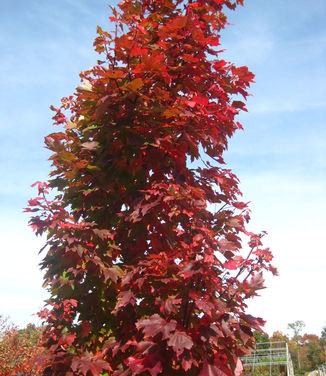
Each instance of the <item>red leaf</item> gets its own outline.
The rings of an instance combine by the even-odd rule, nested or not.
[[[136,300],[134,294],[130,291],[123,291],[119,293],[117,299],[117,303],[113,311],[113,313],[117,313],[117,311],[126,306],[129,304],[130,304],[134,305]]]
[[[168,25],[169,28],[174,29],[180,29],[186,26],[187,22],[187,17],[185,16],[179,16],[172,19],[172,20]]]
[[[99,376],[102,371],[105,370],[112,371],[112,369],[109,363],[101,359],[97,359],[89,354],[86,354],[80,358],[74,357],[72,361],[71,368],[74,372],[78,372],[77,371],[81,372],[83,376],[86,376],[89,371],[93,376]]]
[[[145,204],[140,207],[141,209],[142,215],[144,216],[154,207],[158,205],[161,201],[160,197],[159,199],[158,197],[155,201],[147,204]]]
[[[74,342],[76,338],[76,334],[74,333],[68,333],[70,334],[63,335],[60,339],[58,343],[60,345],[61,345],[65,344],[70,345]]]
[[[230,327],[229,322],[229,321],[222,320],[221,323],[221,327],[225,337],[230,338],[234,337],[234,334]]]
[[[146,371],[148,371],[149,372],[151,376],[156,376],[162,372],[162,366],[161,362],[157,360],[156,354],[150,355],[152,354],[148,355],[143,358],[136,358],[132,356],[131,356],[125,361],[126,365],[128,365],[132,371],[132,375],[137,375]]]
[[[73,307],[77,307],[78,303],[77,300],[73,299],[69,299],[64,301],[64,302],[70,303]]]
[[[143,80],[140,78],[136,78],[138,79],[135,79],[127,84],[126,87],[132,91],[132,92],[136,92],[137,90],[143,86]]]
[[[205,106],[209,103],[209,99],[205,97],[201,96],[195,96],[192,98],[192,102],[193,101],[197,104]]]
[[[92,151],[97,149],[99,145],[100,144],[96,141],[92,141],[90,142],[86,142],[81,145],[84,149]]]
[[[184,332],[176,331],[170,338],[167,345],[171,346],[178,356],[179,356],[183,353],[184,349],[186,349],[190,350],[193,346],[193,342],[190,336],[189,336]]]
[[[196,306],[205,313],[209,315],[209,316],[211,315],[211,311],[214,309],[214,305],[210,302],[205,300],[206,299],[196,299],[195,302]]]
[[[250,325],[250,327],[251,327],[259,331],[263,331],[262,330],[261,326],[265,325],[265,321],[261,318],[257,317],[259,318],[253,316],[249,314],[242,314],[241,313],[240,318]]]
[[[196,102],[194,101],[190,101],[188,100],[184,102],[189,106],[189,107],[194,108],[196,104]]]
[[[195,272],[193,269],[194,266],[193,263],[189,263],[178,273],[181,274],[182,274],[185,279],[187,279],[191,277]]]
[[[216,365],[210,364],[206,362],[202,370],[199,375],[200,376],[232,376],[232,374],[230,370],[229,373],[226,369],[226,371],[221,369]]]
[[[241,109],[247,112],[247,109],[245,103],[244,103],[241,101],[233,101],[232,103],[232,107]]]
[[[198,365],[197,361],[193,358],[192,359],[192,354],[187,354],[188,356],[183,355],[181,363],[182,367],[186,372],[192,368],[192,366],[198,367]]]
[[[114,79],[118,79],[122,78],[127,74],[122,70],[117,69],[113,71],[109,71],[106,73],[106,77]]]
[[[110,235],[110,231],[105,229],[93,229],[94,234],[95,234],[102,240],[106,240]]]
[[[234,376],[240,376],[242,375],[243,367],[241,360],[238,357],[237,361],[236,366],[234,370]]]
[[[81,333],[80,331],[81,338],[84,338],[88,336],[92,329],[92,325],[86,320],[84,320],[81,325]]]
[[[217,60],[219,61],[215,61],[213,65],[213,66],[216,71],[220,70],[224,70],[226,65],[227,65],[226,61],[222,60]]]
[[[176,313],[178,310],[180,303],[181,305],[182,299],[177,299],[173,296],[169,296],[163,303],[161,307],[164,314],[170,315],[172,313]]]
[[[47,194],[48,192],[49,187],[47,183],[45,182],[35,181],[37,182],[34,182],[31,186],[32,188],[36,186],[37,184],[38,190],[38,191],[39,196],[42,192],[43,193]]]
[[[223,267],[230,270],[236,270],[238,267],[237,263],[233,260],[232,259],[228,261],[223,264]]]
[[[162,333],[162,338],[165,339],[169,338],[170,334],[176,329],[176,325],[177,325],[176,321],[172,320],[168,322],[166,321],[157,314],[153,314],[150,318],[146,319],[142,319],[137,322],[136,325],[137,329],[142,329],[144,333],[145,337],[153,337],[157,335],[158,333]]]
[[[110,279],[115,283],[117,283],[118,279],[121,278],[122,275],[122,271],[118,266],[114,266],[110,268],[103,268],[103,272],[105,277],[105,281],[108,281],[106,280]]]
[[[248,287],[253,290],[265,289],[264,283],[264,279],[262,273],[258,273],[254,275],[253,275],[251,279],[247,282]]]
[[[133,47],[130,53],[130,55],[131,57],[144,55],[148,54],[148,49],[144,48],[140,48],[139,46],[134,46],[136,47]]]
[[[245,345],[248,341],[249,339],[253,338],[253,334],[250,328],[246,326],[242,325],[240,325],[239,332],[240,337],[244,344]]]

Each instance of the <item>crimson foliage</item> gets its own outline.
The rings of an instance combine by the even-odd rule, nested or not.
[[[252,329],[259,329],[264,320],[246,314],[246,300],[256,295],[263,286],[262,270],[276,271],[270,264],[272,254],[261,246],[261,237],[244,229],[249,217],[247,205],[239,200],[238,178],[224,166],[222,155],[227,147],[228,138],[241,126],[234,118],[245,106],[238,96],[247,97],[247,90],[254,77],[247,67],[237,67],[219,58],[220,32],[228,22],[223,7],[234,9],[243,0],[123,0],[119,5],[119,11],[113,8],[110,21],[115,24],[115,32],[109,33],[99,27],[94,47],[104,57],[96,66],[80,74],[82,81],[74,96],[63,98],[61,108],[53,108],[55,124],[65,126],[63,131],[53,133],[46,137],[46,146],[52,153],[53,166],[48,184],[38,182],[39,196],[29,202],[29,211],[39,211],[30,221],[37,234],[47,233],[46,253],[41,265],[45,272],[45,282],[51,294],[47,307],[41,314],[46,323],[43,340],[49,354],[44,359],[54,375],[98,375],[190,375],[215,376],[240,375],[242,368],[239,358],[254,343]],[[47,199],[49,187],[59,192],[54,199]],[[249,245],[246,256],[243,249],[243,237],[248,237]]]

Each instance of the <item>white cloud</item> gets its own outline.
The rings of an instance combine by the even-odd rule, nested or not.
[[[35,237],[31,229],[27,227],[27,223],[23,219],[16,216],[11,216],[9,212],[3,212],[3,216],[0,223],[1,231],[1,242],[0,257],[1,261],[0,268],[0,302],[1,300],[0,314],[9,316],[18,325],[23,326],[30,322],[37,322],[37,317],[32,315],[39,311],[47,294],[42,288],[43,281],[41,272],[38,265],[41,259],[37,254],[43,243],[41,239]]]
[[[249,309],[252,314],[263,317],[267,321],[265,329],[271,335],[275,330],[287,331],[287,324],[299,320],[303,320],[306,325],[305,332],[319,335],[326,320],[324,313],[326,308],[322,288],[325,284],[325,278],[322,273],[318,273],[314,270],[306,271],[302,272],[294,272],[288,271],[272,281],[268,283],[268,288],[262,291],[262,296],[255,299],[249,305]]]
[[[262,317],[267,320],[266,330],[270,333],[276,330],[286,331],[287,324],[296,320],[303,320],[307,325],[305,331],[320,334],[321,328],[325,321],[326,302],[323,296],[323,287],[326,283],[326,248],[323,240],[326,226],[326,182],[307,180],[303,177],[281,175],[274,172],[252,177],[248,176],[242,179],[242,188],[246,199],[252,199],[252,219],[251,227],[256,230],[262,227],[269,232],[265,240],[266,245],[270,246],[275,257],[274,263],[280,272],[280,276],[267,279],[267,289],[262,291],[262,297],[256,299],[251,302],[249,307],[252,313]]]

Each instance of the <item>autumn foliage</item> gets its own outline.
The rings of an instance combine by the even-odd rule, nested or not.
[[[252,330],[260,328],[264,321],[246,313],[246,300],[256,295],[263,286],[262,271],[267,270],[276,271],[270,264],[272,256],[269,250],[262,248],[261,237],[246,230],[249,214],[248,206],[242,202],[237,177],[226,167],[222,156],[227,147],[228,140],[241,125],[234,118],[245,106],[240,97],[246,99],[248,88],[254,77],[247,67],[237,67],[220,58],[220,32],[227,24],[224,8],[235,9],[243,0],[126,0],[120,2],[118,10],[112,8],[111,24],[115,25],[112,33],[99,28],[94,45],[101,58],[97,65],[80,74],[82,82],[73,96],[63,98],[61,108],[52,107],[55,123],[64,129],[46,136],[46,147],[51,151],[52,168],[49,183],[37,183],[39,196],[29,202],[29,211],[36,213],[30,222],[36,233],[47,235],[42,267],[45,271],[45,283],[51,295],[47,306],[41,314],[46,324],[43,341],[49,355],[42,360],[53,375],[189,375],[216,376],[241,375],[242,367],[239,358],[254,342]],[[249,246],[243,245],[247,237]],[[49,196],[49,188],[55,197]]]
[[[10,323],[0,315],[0,376],[14,376],[18,375],[33,376],[38,374],[38,360],[42,353],[43,352],[40,346],[40,336],[41,330],[30,323],[25,329],[19,329]]]

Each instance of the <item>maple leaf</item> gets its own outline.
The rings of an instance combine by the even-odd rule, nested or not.
[[[128,305],[129,304],[134,305],[136,300],[134,294],[130,291],[123,291],[119,293],[117,299],[117,303],[113,311],[115,314],[122,308]]]
[[[248,282],[247,280],[247,284],[250,289],[254,291],[265,288],[264,284],[264,280],[263,275],[262,273],[257,273],[252,276],[252,277]]]
[[[110,71],[106,72],[106,76],[109,78],[116,79],[122,78],[127,74],[122,70],[117,69],[113,71]]]
[[[243,109],[242,110],[247,112],[247,107],[246,109],[245,103],[244,103],[241,101],[233,101],[232,103],[232,107],[237,108]]]
[[[153,315],[147,319],[143,319],[139,320],[136,324],[137,329],[142,329],[144,333],[145,337],[153,337],[157,335],[158,333],[162,333],[162,338],[165,339],[169,338],[172,331],[173,332],[176,328],[177,322],[173,320],[172,320],[168,322],[166,321],[157,314]]]
[[[196,106],[196,102],[192,100],[188,100],[184,102],[190,107],[193,108]]]
[[[190,336],[185,333],[186,332],[175,331],[175,332],[170,338],[167,344],[176,352],[177,356],[179,356],[184,352],[184,348],[189,350],[193,347],[193,342]]]
[[[92,329],[92,326],[88,321],[84,320],[83,321],[81,325],[81,332],[80,334],[82,338],[84,338],[88,336]]]
[[[259,331],[262,331],[261,326],[262,326],[266,323],[265,322],[263,319],[258,317],[258,318],[253,316],[249,314],[243,314],[243,312],[240,316],[242,320],[243,320],[251,326],[249,327],[251,327]]]
[[[202,310],[202,311],[210,316],[212,311],[215,307],[212,303],[204,299],[195,299],[195,303],[198,308],[198,309]]]
[[[192,368],[192,366],[198,367],[198,364],[196,360],[192,358],[191,354],[187,356],[184,355],[183,354],[181,363],[182,367],[186,372]]]
[[[139,46],[134,46],[130,53],[130,55],[131,57],[144,55],[148,54],[148,49],[144,48],[140,48]]]
[[[81,145],[83,149],[89,150],[92,151],[97,149],[99,145],[100,144],[96,141],[93,141],[89,142],[85,142]]]
[[[37,182],[35,182],[30,186],[33,187],[37,186],[38,190],[38,193],[39,195],[44,192],[46,194],[48,193],[49,187],[47,183],[45,182],[35,181]],[[35,203],[32,203],[32,207],[34,204]],[[32,202],[34,201],[32,200],[31,200]]]
[[[96,357],[92,357],[90,354],[86,353],[86,354],[80,357],[74,357],[71,364],[71,369],[75,372],[79,371],[83,375],[85,376],[90,373],[94,376],[99,376],[102,371],[105,370],[112,371],[112,369],[109,363],[101,359],[97,359]]]
[[[125,86],[133,92],[135,92],[143,86],[143,80],[140,78],[138,78],[130,82]]]
[[[182,301],[183,300],[179,298],[175,298],[175,296],[169,296],[163,303],[161,307],[162,311],[168,315],[172,313],[176,313]]]
[[[181,274],[182,274],[185,279],[187,279],[194,275],[196,271],[194,270],[193,269],[194,265],[193,263],[189,263],[178,273]]]
[[[241,360],[238,357],[236,364],[236,366],[234,370],[234,376],[240,376],[242,375],[243,367]]]
[[[67,334],[62,336],[58,342],[59,345],[65,344],[70,345],[75,341],[76,335],[75,333],[69,333]]]
[[[179,17],[175,17],[167,26],[172,29],[180,29],[185,27],[187,22],[187,17],[185,16],[177,16]]]
[[[238,267],[237,262],[236,264],[235,260],[232,260],[232,259],[228,261],[223,264],[223,267],[230,270],[236,270]]]
[[[199,375],[200,376],[233,376],[230,370],[223,368],[225,369],[221,369],[219,366],[205,362],[204,365],[204,366]]]
[[[159,204],[161,200],[161,198],[156,199],[154,202],[153,202],[141,205],[140,208],[142,215],[143,216],[145,216],[151,209]]]
[[[145,371],[149,372],[151,376],[156,376],[162,372],[162,363],[156,359],[155,355],[149,355],[142,358],[135,358],[131,356],[126,360],[126,364],[131,368],[133,375],[137,375]]]
[[[194,96],[191,100],[197,104],[199,104],[205,106],[209,103],[209,99],[205,97],[201,96]]]
[[[245,344],[249,341],[248,340],[252,339],[252,336],[253,334],[250,328],[244,325],[240,325],[239,332],[240,337],[244,344]]]
[[[117,266],[112,266],[114,267],[107,268],[103,268],[103,273],[105,277],[105,281],[108,281],[106,280],[110,279],[115,283],[117,283],[118,279],[121,278],[123,273],[121,269]]]
[[[93,229],[93,232],[102,240],[106,240],[110,235],[110,231],[105,229]]]
[[[221,323],[221,327],[223,332],[225,336],[225,337],[230,338],[231,338],[235,335],[234,334],[232,330],[228,321],[222,320]]]

